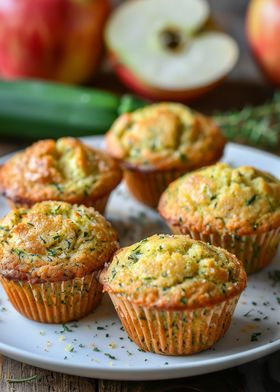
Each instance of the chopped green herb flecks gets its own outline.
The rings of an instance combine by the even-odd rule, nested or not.
[[[138,262],[138,261],[142,254],[140,250],[138,249],[139,250],[132,251],[130,255],[129,254],[128,259],[132,261],[134,263]]]
[[[109,353],[105,353],[103,354],[113,360],[116,360],[117,358]]]
[[[74,351],[74,346],[73,345],[69,343],[69,345],[68,343],[65,347],[65,351],[73,353]]]
[[[251,342],[256,342],[260,339],[258,338],[263,334],[260,332],[255,332],[257,333],[253,333],[251,336]]]
[[[253,196],[249,198],[246,202],[246,205],[249,206],[254,203],[257,197],[257,196],[255,193]]]
[[[73,332],[73,330],[69,328],[66,324],[62,324],[63,331],[62,329],[60,332],[60,333],[69,332]]]
[[[53,185],[57,190],[59,193],[63,193],[64,191],[63,186],[62,185],[57,183],[53,183]]]
[[[182,152],[180,152],[179,157],[180,161],[183,162],[187,162],[188,160],[186,154]]]
[[[275,270],[273,271],[269,271],[268,275],[271,280],[272,280],[274,286],[275,285],[277,284],[280,283],[280,270]]]

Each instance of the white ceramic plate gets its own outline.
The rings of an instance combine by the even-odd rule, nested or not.
[[[276,283],[269,277],[269,270],[274,271],[280,268],[279,263],[280,253],[269,268],[249,278],[248,286],[241,298],[234,315],[232,325],[224,338],[210,350],[188,357],[168,357],[139,351],[136,345],[128,339],[119,322],[109,298],[105,297],[96,312],[76,323],[70,323],[66,326],[41,324],[25,319],[12,308],[2,289],[0,289],[0,351],[5,355],[24,362],[47,369],[81,376],[110,379],[133,380],[163,379],[196,375],[218,370],[244,363],[270,353],[280,348],[280,282]],[[122,184],[113,194],[108,207],[107,216],[118,230],[123,245],[131,243],[154,233],[168,232],[168,229],[156,213],[132,200]],[[272,155],[244,146],[229,144],[226,149],[225,160],[233,165],[250,164],[280,177],[280,159]],[[100,145],[102,138],[85,138],[87,142],[94,145]],[[7,210],[4,200],[0,200],[0,215],[6,214]]]

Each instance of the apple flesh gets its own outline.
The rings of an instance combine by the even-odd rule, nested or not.
[[[250,3],[247,14],[246,24],[246,28],[248,40],[253,53],[259,64],[266,75],[269,79],[278,85],[280,85],[280,0],[252,0]]]
[[[161,101],[187,102],[200,96],[210,91],[218,85],[225,78],[223,78],[205,86],[198,88],[182,90],[166,90],[146,84],[145,82],[141,80],[126,67],[123,65],[117,62],[117,57],[113,55],[110,56],[115,72],[123,83],[129,87],[132,91],[141,96],[152,100]]]
[[[91,0],[87,1],[67,0],[0,0],[0,76],[7,79],[12,79],[25,77],[53,79],[65,82],[81,82],[90,76],[97,64],[102,47],[102,36],[104,24],[109,10],[109,4],[107,0]]]
[[[122,4],[112,14],[106,26],[105,33],[105,38],[115,71],[121,80],[131,89],[141,95],[156,100],[188,101],[210,90],[222,81],[235,64],[238,57],[238,49],[234,40],[221,32],[209,29],[209,9],[206,0],[153,0],[132,0]],[[204,31],[204,26],[208,27]]]

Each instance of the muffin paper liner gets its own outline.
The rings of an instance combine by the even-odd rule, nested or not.
[[[10,208],[10,209],[19,208],[28,208],[32,205],[30,205],[26,203],[18,203],[13,201],[9,199],[6,199],[7,203]]]
[[[150,171],[133,170],[125,169],[124,174],[124,178],[126,182],[128,188],[132,195],[139,201],[144,204],[148,205],[149,207],[156,208],[158,204],[161,195],[171,182],[178,178],[187,172],[187,170],[182,171],[182,170]]]
[[[234,311],[240,295],[234,297],[212,306],[200,308],[193,310],[181,310],[173,311],[148,308],[133,304],[126,299],[115,294],[109,293],[124,328],[129,336],[142,350],[167,355],[188,355],[208,349],[216,343],[225,333],[230,325],[232,317]]]
[[[84,204],[87,207],[92,207],[96,210],[102,214],[104,214],[107,204],[108,200],[110,196],[110,193],[105,195],[104,196],[92,201],[90,200],[80,204]]]
[[[280,228],[263,233],[250,235],[242,235],[240,236],[227,233],[223,234],[217,233],[211,234],[201,233],[197,231],[188,229],[187,227],[181,226],[169,225],[174,234],[186,234],[194,239],[203,241],[226,249],[230,252],[236,255],[238,259],[242,261],[246,271],[249,274],[257,271],[267,266],[271,262],[277,251],[278,246],[280,242]]]
[[[92,311],[96,307],[100,300],[102,295],[102,287],[98,281],[99,271],[96,271],[81,278],[75,278],[70,280],[57,282],[35,283],[34,284],[24,281],[20,281],[10,280],[1,276],[0,280],[10,301],[17,311],[26,317],[35,321],[46,323],[64,323],[73,320],[77,320],[85,316]]]
[[[74,204],[81,204],[86,206],[87,207],[92,207],[96,210],[102,214],[104,214],[106,207],[110,194],[111,193],[109,193],[99,198],[94,200],[86,199],[80,203],[71,203]],[[6,199],[8,204],[11,209],[16,208],[29,208],[34,204],[22,203],[17,203],[9,199]]]

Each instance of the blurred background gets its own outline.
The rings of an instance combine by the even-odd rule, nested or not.
[[[68,112],[82,111],[82,90],[65,91],[52,89],[46,91],[39,86],[19,85],[21,79],[51,81],[87,87],[94,92],[96,88],[110,92],[110,101],[127,93],[137,95],[143,103],[164,100],[180,101],[217,118],[217,122],[224,127],[229,139],[243,142],[279,152],[280,118],[279,97],[275,95],[280,79],[280,2],[276,0],[175,0],[87,0],[0,0],[0,103],[0,136],[3,143],[49,136],[45,129],[53,124],[47,117],[55,119],[63,96],[75,96],[77,104],[68,107]],[[93,122],[92,130],[83,126],[83,121],[74,123],[76,136],[87,134],[104,133],[113,119],[113,114],[99,130],[97,123]],[[95,106],[102,107],[98,98],[88,96]],[[38,131],[29,134],[28,128],[30,123]],[[67,130],[67,115],[64,124],[61,113],[60,123]],[[54,136],[61,136],[54,126]],[[109,106],[108,97],[102,99]]]
[[[260,103],[264,98],[269,97],[272,92],[272,87],[269,81],[265,77],[263,73],[260,69],[251,51],[246,35],[246,28],[245,23],[249,0],[207,0],[210,7],[211,16],[222,30],[234,38],[238,44],[240,53],[237,63],[224,82],[213,91],[191,104],[202,110],[211,110],[215,108],[231,109],[234,107],[241,107],[247,103]],[[108,88],[113,88],[117,91],[127,92],[127,88],[115,77],[109,64],[108,63],[103,65],[99,73],[90,81],[94,85],[105,86]],[[114,0],[113,4],[119,4],[123,2],[122,0]]]
[[[255,104],[262,103],[264,99],[271,97],[275,86],[266,78],[258,65],[256,60],[251,50],[246,34],[246,17],[250,0],[207,0],[210,7],[211,16],[221,30],[228,34],[236,40],[240,51],[238,61],[226,79],[212,91],[196,100],[191,102],[191,106],[203,111],[211,112],[214,110],[240,108],[249,103]],[[110,65],[106,61],[97,75],[91,80],[91,84],[123,92],[124,93],[128,91],[127,87],[120,83],[113,73]],[[116,0],[111,3],[116,5],[125,2],[121,0]],[[279,60],[279,73],[280,71],[280,58]],[[279,23],[279,32],[280,30],[280,21]],[[279,42],[279,51],[280,49],[280,40]]]

